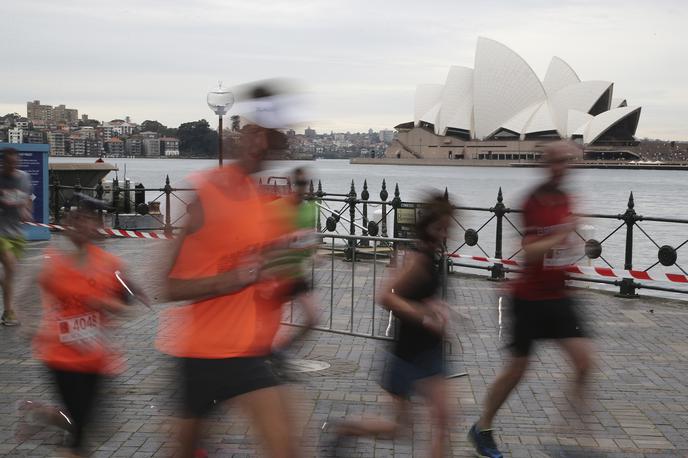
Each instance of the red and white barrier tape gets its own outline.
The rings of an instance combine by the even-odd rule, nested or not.
[[[103,228],[98,230],[99,233],[106,236],[126,238],[134,238],[155,239],[170,240],[174,238],[174,236],[155,232],[145,232],[133,230],[123,230],[117,229]],[[24,223],[31,226],[40,227],[62,231],[63,231],[69,228],[66,226],[52,224],[48,224],[29,222]]]
[[[630,278],[638,280],[653,281],[666,281],[674,283],[688,284],[688,275],[656,272],[651,273],[646,271],[614,269],[606,267],[598,267],[573,265],[565,268],[565,271],[573,274],[611,278]],[[522,263],[512,259],[499,259],[480,256],[474,256],[455,253],[448,256],[456,258],[469,259],[474,261],[490,263],[500,263],[506,266],[522,266]]]

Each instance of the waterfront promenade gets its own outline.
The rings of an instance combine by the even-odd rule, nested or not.
[[[527,378],[498,415],[496,437],[509,457],[602,457],[688,457],[688,303],[656,299],[625,300],[585,288],[577,293],[589,319],[589,326],[599,352],[598,369],[591,387],[589,409],[579,416],[567,397],[569,367],[553,344],[540,345]],[[140,307],[129,315],[113,337],[122,345],[127,369],[104,387],[105,399],[101,404],[101,422],[92,437],[94,457],[173,456],[175,448],[174,416],[178,391],[173,363],[153,349],[158,316]],[[334,456],[326,445],[330,437],[319,430],[324,420],[351,415],[388,412],[389,400],[377,383],[384,366],[386,341],[315,331],[296,350],[295,357],[331,364],[326,370],[300,374],[294,390],[298,400],[298,419],[293,425],[301,433],[304,456]],[[460,317],[451,329],[449,359],[449,372],[467,371],[469,376],[452,380],[448,403],[455,408],[451,438],[454,456],[471,456],[464,436],[477,415],[487,386],[501,367],[506,330],[500,339],[498,301],[505,293],[503,283],[488,282],[481,277],[452,275],[449,282],[448,300]],[[14,437],[19,422],[13,408],[17,399],[53,400],[52,386],[41,364],[32,359],[28,335],[40,314],[38,292],[33,278],[40,262],[40,252],[48,243],[31,244],[21,265],[18,293],[23,327],[1,329],[0,374],[3,395],[0,402],[0,453],[9,456],[57,456],[53,447],[63,436],[51,428],[37,429],[23,442]],[[132,276],[149,289],[152,297],[159,298],[162,284],[161,269],[168,242],[137,240],[105,240],[104,246],[128,262]],[[249,428],[233,406],[208,420],[204,445],[212,456],[256,457],[258,449]],[[374,457],[396,456],[400,457],[425,456],[429,441],[429,425],[421,409],[416,409],[412,440],[361,440],[344,443],[339,456]],[[370,332],[372,303],[372,267],[369,262],[356,264],[354,297],[355,313],[353,327],[356,332]],[[352,292],[350,263],[336,260],[332,295],[334,302],[333,322],[340,329],[348,327]],[[330,302],[330,259],[315,270],[317,291],[325,305]],[[384,330],[387,316],[377,308],[375,329]],[[51,244],[65,245],[64,238],[56,234]],[[326,325],[330,310],[323,305],[322,319]],[[167,306],[156,299],[154,309],[158,311]],[[378,275],[384,270],[384,262],[377,265]]]

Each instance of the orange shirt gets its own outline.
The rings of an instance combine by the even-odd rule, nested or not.
[[[185,236],[174,265],[169,275],[173,279],[195,279],[211,277],[233,269],[244,255],[257,252],[271,240],[274,228],[269,228],[266,209],[266,202],[252,179],[235,166],[230,166],[205,172],[193,179],[203,215],[203,225],[196,231]],[[198,301],[184,306],[168,309],[162,317],[156,346],[163,352],[180,357],[207,358],[223,358],[268,355],[281,318],[281,304],[260,294],[262,285],[254,284],[235,293]]]
[[[34,349],[36,357],[51,367],[62,370],[95,373],[112,373],[116,355],[113,349],[108,345],[104,334],[107,323],[106,314],[88,305],[89,300],[120,297],[122,288],[115,276],[115,272],[121,269],[121,263],[118,258],[93,245],[88,245],[86,260],[84,266],[78,266],[71,257],[64,253],[53,250],[46,252],[46,260],[40,275],[43,303],[43,316],[39,331],[34,340]]]

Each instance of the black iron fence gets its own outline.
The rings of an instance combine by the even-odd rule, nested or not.
[[[320,181],[315,185],[311,182],[307,198],[317,205],[316,230],[324,235],[345,235],[350,237],[331,237],[331,249],[343,252],[345,259],[352,261],[358,253],[370,251],[372,238],[379,237],[373,248],[378,256],[389,256],[408,243],[403,240],[415,238],[414,225],[423,208],[419,202],[403,200],[397,183],[391,199],[383,178],[377,200],[372,198],[365,179],[359,196],[353,181],[347,193],[326,193]],[[614,223],[599,236],[593,236],[581,230],[576,231],[586,247],[577,262],[615,269],[636,270],[648,273],[663,273],[670,271],[677,274],[688,275],[681,263],[682,248],[688,245],[688,219],[644,216],[636,211],[632,192],[621,213],[582,213],[576,215],[586,222],[599,221],[602,227]],[[492,280],[501,280],[518,269],[500,260],[512,260],[519,256],[522,233],[513,217],[522,211],[507,206],[500,187],[493,207],[456,206],[457,212],[454,218],[453,236],[447,242],[448,268],[484,269]],[[116,179],[108,190],[102,185],[92,188],[51,183],[51,214],[54,222],[59,223],[65,205],[75,199],[74,193],[88,194],[111,203],[111,225],[121,229],[124,215],[147,216],[152,227],[135,227],[141,230],[160,229],[171,235],[185,214],[189,194],[193,189],[173,188],[167,177],[164,187],[154,188],[120,186]],[[617,286],[621,297],[636,297],[639,288],[688,294],[688,284],[678,285],[672,283],[640,281],[629,277],[618,279],[576,276],[576,280]],[[287,192],[290,184],[272,177],[261,185],[269,191],[280,193]],[[464,252],[489,258],[489,262],[478,264],[456,260],[453,255]],[[661,242],[669,232],[673,235],[674,243]],[[654,236],[645,224],[658,224]],[[613,253],[615,248],[624,250],[620,256]],[[663,226],[673,225],[669,231]],[[151,195],[155,196],[151,201],[146,198]]]

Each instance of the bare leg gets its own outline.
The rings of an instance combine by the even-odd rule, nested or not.
[[[448,385],[445,377],[433,377],[423,380],[419,384],[419,391],[425,398],[430,408],[434,433],[432,438],[431,457],[436,458],[440,458],[451,455],[450,450],[447,449],[449,436],[449,423],[450,409],[448,401]]]
[[[317,305],[311,292],[304,292],[295,298],[295,300],[301,307],[305,315],[305,324],[293,334],[289,333],[282,336],[276,340],[273,346],[276,351],[283,351],[290,347],[294,343],[305,336],[309,332],[311,328],[317,324]]]
[[[273,458],[294,458],[298,456],[297,448],[290,434],[290,425],[287,402],[281,394],[279,387],[270,387],[247,393],[236,398],[236,400],[247,413],[263,440],[269,456]]]
[[[493,383],[490,388],[484,404],[484,409],[482,415],[477,424],[480,430],[490,429],[495,415],[522,378],[528,366],[528,356],[520,356],[518,357],[513,357]]]
[[[403,428],[408,425],[408,421],[409,401],[398,397],[394,397],[394,409],[396,418],[392,420],[376,417],[369,417],[358,420],[345,420],[336,424],[336,432],[341,436],[365,436],[378,437],[390,439],[397,437]]]
[[[0,263],[3,267],[4,273],[1,284],[3,292],[3,297],[4,311],[9,313],[9,312],[13,311],[13,305],[12,300],[13,296],[14,276],[15,278],[17,260],[13,252],[9,249],[4,251],[0,251]]]
[[[568,338],[557,341],[568,356],[570,357],[576,372],[573,393],[577,401],[582,404],[584,400],[584,389],[588,378],[593,366],[593,349],[591,341],[587,338]]]
[[[180,458],[193,458],[194,452],[200,439],[200,434],[202,423],[202,418],[189,418],[180,420],[178,433],[180,444]]]

